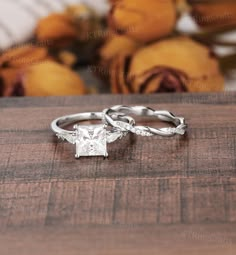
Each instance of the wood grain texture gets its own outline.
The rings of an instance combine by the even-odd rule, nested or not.
[[[101,96],[38,98],[0,98],[0,254],[45,254],[158,254],[221,254],[232,255],[236,253],[236,93],[224,93],[220,94],[190,94],[138,96]],[[190,128],[186,136],[169,138],[159,137],[146,138],[129,136],[122,140],[109,145],[109,160],[97,157],[74,160],[74,146],[64,142],[59,142],[50,130],[50,121],[59,116],[78,112],[99,111],[114,104],[143,105],[159,109],[166,109],[186,118]],[[156,121],[149,119],[140,120],[142,124],[156,125]]]
[[[181,254],[182,255],[197,255],[201,254],[212,255],[235,255],[236,243],[235,224],[225,224],[203,225],[199,225],[151,226],[152,225],[138,226],[133,225],[125,226],[110,225],[106,226],[83,226],[71,228],[46,227],[37,229],[30,229],[10,230],[0,237],[1,249],[1,254],[13,254],[22,255],[29,254],[40,255],[44,254],[57,255],[76,255],[80,254],[93,255],[145,255],[149,254],[154,255],[158,254],[173,255]]]

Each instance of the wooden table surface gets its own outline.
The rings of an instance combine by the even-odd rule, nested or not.
[[[236,255],[236,92],[221,94],[191,94],[139,96],[102,96],[38,98],[4,98],[0,100],[0,255],[21,255],[31,254],[38,255],[110,254],[139,255],[157,254],[166,255],[178,254],[185,255],[213,254]],[[109,145],[109,160],[97,157],[74,159],[75,146],[64,142],[58,142],[49,127],[51,121],[56,117],[77,112],[98,111],[115,104],[143,105],[161,109],[166,109],[186,118],[189,125],[188,134],[184,137],[165,138],[156,136],[150,138],[128,136],[124,139]],[[144,119],[143,124],[158,124],[152,120]]]

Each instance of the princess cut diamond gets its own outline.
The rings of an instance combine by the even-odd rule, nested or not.
[[[77,135],[76,144],[76,153],[75,157],[78,158],[82,156],[102,156],[106,157],[108,156],[107,149],[106,128],[105,130],[104,125],[92,125],[88,126],[82,125],[77,125],[76,127],[75,125]]]

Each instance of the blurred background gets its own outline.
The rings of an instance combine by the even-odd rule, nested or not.
[[[95,0],[0,0],[0,96],[35,96],[80,95],[102,93],[127,94],[146,94],[167,92],[171,93],[186,92],[219,92],[236,90],[236,0]]]

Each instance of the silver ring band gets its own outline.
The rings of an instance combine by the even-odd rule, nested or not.
[[[156,111],[148,107],[140,106],[129,107],[127,106],[118,105],[110,108],[103,111],[104,115],[104,120],[110,125],[114,127],[119,128],[123,131],[128,131],[138,135],[145,136],[150,136],[157,135],[170,137],[176,135],[176,134],[183,135],[185,134],[187,127],[186,123],[184,118],[180,117],[176,117],[175,115],[170,112],[166,111]],[[134,114],[140,116],[157,117],[159,120],[172,123],[176,126],[175,128],[171,127],[163,128],[155,128],[144,126],[132,126],[127,123],[114,121],[113,114],[118,112],[125,114]]]
[[[52,121],[51,126],[52,131],[55,132],[58,137],[69,142],[73,144],[75,143],[74,139],[75,131],[70,131],[62,128],[63,126],[67,126],[76,122],[79,122],[89,120],[104,120],[104,117],[102,112],[89,112],[85,113],[81,113],[63,116],[56,119]],[[121,138],[126,135],[127,135],[128,131],[123,129],[122,131],[120,128],[115,127],[111,130],[107,130],[107,142],[109,143],[113,142],[119,138]],[[118,123],[118,125],[122,122],[126,123],[132,126],[135,124],[135,120],[131,117],[118,114],[117,113],[114,117],[118,120],[113,120],[113,123]],[[114,133],[118,134],[115,137]]]

